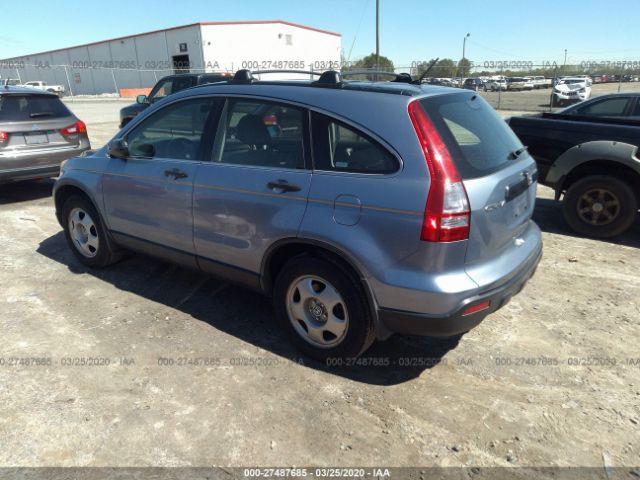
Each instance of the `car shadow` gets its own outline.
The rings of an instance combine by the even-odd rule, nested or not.
[[[0,184],[0,205],[23,202],[47,198],[51,196],[54,183],[53,179],[24,181],[2,184]]]
[[[563,216],[561,202],[551,199],[537,197],[533,219],[543,231],[577,238],[587,238],[571,230],[566,223]],[[606,242],[631,247],[640,248],[640,219],[636,219],[636,221],[632,227],[623,234],[615,238],[601,239],[594,239]]]
[[[72,274],[89,274],[113,285],[117,288],[181,311],[192,317],[241,340],[308,367],[363,383],[379,385],[393,385],[403,383],[419,376],[425,371],[440,364],[448,352],[457,346],[462,336],[439,338],[394,335],[384,342],[375,342],[360,359],[333,359],[325,364],[305,357],[293,347],[275,321],[270,300],[259,294],[198,272],[186,269],[144,255],[131,255],[120,262],[105,269],[89,269],[78,262],[71,252],[61,231],[41,242],[37,250],[39,254],[65,265]]]

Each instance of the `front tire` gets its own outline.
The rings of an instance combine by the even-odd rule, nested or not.
[[[629,228],[636,219],[638,208],[638,201],[631,187],[625,182],[614,177],[598,175],[583,178],[570,186],[563,201],[563,211],[566,222],[575,232],[588,236],[598,238],[610,238],[621,234]]]
[[[325,361],[333,357],[342,358],[359,356],[370,346],[374,339],[373,318],[365,295],[358,279],[344,268],[333,262],[315,257],[303,256],[292,259],[283,267],[276,280],[274,288],[274,307],[278,321],[296,347],[307,355],[318,360]]]
[[[65,236],[68,244],[77,259],[86,266],[94,268],[101,268],[109,265],[118,260],[119,256],[116,251],[106,233],[99,214],[89,200],[81,196],[74,195],[68,198],[64,203],[62,210],[62,216]]]

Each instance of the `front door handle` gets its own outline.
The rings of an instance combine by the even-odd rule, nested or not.
[[[187,173],[177,168],[174,168],[170,170],[165,170],[164,174],[165,174],[166,177],[172,177],[175,179],[185,178],[189,176],[188,175]]]
[[[297,192],[301,190],[299,186],[289,183],[285,180],[280,179],[276,181],[272,181],[267,184],[267,187],[273,190],[279,190],[282,192]]]

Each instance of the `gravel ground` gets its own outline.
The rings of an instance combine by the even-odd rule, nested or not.
[[[640,448],[640,356],[638,349],[640,306],[640,225],[612,243],[575,237],[565,227],[550,190],[540,186],[535,216],[544,233],[545,254],[534,278],[508,306],[488,317],[480,326],[460,338],[442,339],[397,336],[373,346],[366,357],[388,359],[395,367],[330,367],[300,358],[275,325],[269,301],[241,288],[143,256],[133,256],[103,271],[90,271],[78,264],[67,249],[51,200],[51,180],[0,186],[0,327],[3,333],[0,348],[0,466],[245,466],[249,465],[528,466],[638,466]],[[71,108],[86,121],[95,147],[114,135],[121,101],[74,101]]]

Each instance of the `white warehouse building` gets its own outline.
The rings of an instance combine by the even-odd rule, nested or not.
[[[203,22],[117,38],[78,46],[0,60],[0,79],[17,79],[21,84],[30,81],[43,81],[51,85],[64,85],[67,95],[121,93],[122,89],[142,89],[152,87],[160,77],[170,74],[185,72],[234,72],[239,69],[264,70],[280,69],[295,70],[323,70],[339,67],[341,52],[341,34],[279,20],[264,21]]]

